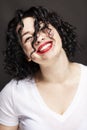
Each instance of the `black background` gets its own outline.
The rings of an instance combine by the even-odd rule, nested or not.
[[[81,47],[79,48],[81,49],[77,49],[75,59],[76,61],[84,64],[87,65],[87,31],[86,33],[87,27],[87,1],[85,0],[0,0],[0,90],[2,89],[7,82],[11,80],[11,77],[4,72],[3,65],[3,60],[4,58],[2,52],[5,46],[5,37],[6,33],[7,25],[10,19],[14,16],[15,10],[20,8],[24,9],[28,9],[31,6],[37,5],[41,5],[46,7],[57,12],[58,12],[58,14],[62,15],[65,21],[67,21],[77,27],[78,40]]]

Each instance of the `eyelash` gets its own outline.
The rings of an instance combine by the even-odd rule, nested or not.
[[[47,27],[42,27],[41,26],[40,31],[44,31],[46,28]]]
[[[25,43],[29,40],[33,38],[32,36],[27,38],[26,38],[24,42]]]
[[[51,29],[49,28],[43,27],[39,30],[44,32],[46,31],[49,35],[51,33]]]

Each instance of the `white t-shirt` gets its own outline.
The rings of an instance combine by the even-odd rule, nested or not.
[[[0,95],[0,124],[3,124],[9,126],[14,126],[18,124],[19,124],[19,129],[22,130],[87,130],[87,67],[83,65],[81,65],[81,76],[79,84],[78,89],[74,98],[72,102],[68,108],[63,115],[61,115],[53,111],[47,106],[42,98],[39,93],[34,80],[29,80],[29,78],[24,79],[17,82],[16,80],[13,80],[8,83],[1,92]]]

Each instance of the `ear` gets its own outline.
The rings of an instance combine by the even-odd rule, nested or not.
[[[28,62],[32,61],[31,60],[31,58],[27,58]]]
[[[30,62],[31,60],[31,58],[30,57],[26,57],[27,61]]]

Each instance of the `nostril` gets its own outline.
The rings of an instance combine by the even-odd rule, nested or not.
[[[37,38],[37,41],[34,43],[37,45],[44,41],[44,38]]]
[[[35,45],[37,45],[41,42],[39,41],[37,41],[36,40]]]

